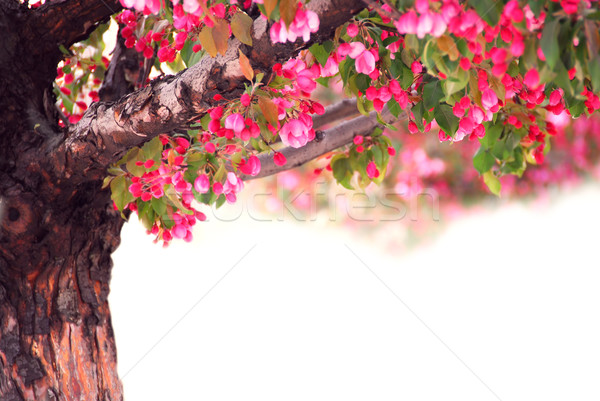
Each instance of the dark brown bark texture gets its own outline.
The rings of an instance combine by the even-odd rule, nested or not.
[[[220,93],[227,99],[240,95],[244,80],[239,67],[238,50],[246,52],[255,68],[270,74],[274,63],[286,60],[308,45],[300,42],[273,46],[268,37],[268,26],[258,18],[254,25],[254,47],[250,49],[232,38],[226,56],[205,60],[178,75],[161,79],[137,91],[127,78],[138,65],[138,56],[121,47],[112,62],[102,92],[102,101],[91,106],[80,122],[68,129],[60,129],[52,87],[61,53],[58,45],[67,47],[84,38],[121,8],[117,0],[54,0],[33,11],[16,0],[0,0],[0,174],[0,400],[122,401],[122,387],[117,374],[115,345],[107,300],[112,265],[111,254],[119,244],[123,219],[113,210],[109,191],[100,189],[106,169],[130,147],[141,144],[156,135],[184,127],[214,105],[213,94]],[[320,15],[321,27],[314,39],[319,40],[332,37],[336,28],[364,7],[360,0],[314,0],[308,5]],[[142,76],[146,71],[133,71]]]

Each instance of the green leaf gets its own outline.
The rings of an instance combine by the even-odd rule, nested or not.
[[[323,44],[314,43],[309,49],[309,50],[317,60],[321,66],[325,66],[330,55],[331,51],[333,47],[332,42],[328,41]]]
[[[179,198],[179,196],[172,185],[166,185],[164,191],[167,198],[170,204],[178,209],[183,213],[188,214],[193,214],[193,211],[192,211],[188,209],[184,206]]]
[[[414,116],[415,120],[415,122],[420,131],[422,132],[424,128],[423,123],[423,119],[424,109],[423,102],[419,102],[414,106],[412,108],[412,112]]]
[[[360,73],[356,76],[355,82],[357,89],[364,92],[365,91],[370,87],[371,82],[371,78],[367,75]]]
[[[491,153],[482,146],[477,152],[473,158],[473,164],[476,170],[481,174],[482,174],[490,170],[495,163],[495,158],[490,154]]]
[[[572,117],[576,118],[580,116],[585,110],[585,106],[584,101],[580,100],[575,100],[573,103],[568,106],[569,111],[572,116]]]
[[[353,175],[353,171],[350,165],[350,160],[344,154],[340,154],[333,157],[331,161],[331,166],[334,177],[338,183],[348,189],[354,189],[350,183]]]
[[[422,97],[425,109],[429,110],[437,105],[444,96],[444,94],[439,80],[435,80],[424,85],[423,92],[423,97]]]
[[[110,184],[111,192],[111,198],[119,210],[122,212],[126,205],[133,201],[134,199],[133,195],[129,192],[128,185],[128,181],[124,175],[113,178]]]
[[[162,197],[160,198],[154,198],[154,196],[151,200],[152,207],[158,216],[159,215],[165,215],[167,206]]]
[[[247,45],[252,46],[252,37],[251,32],[253,21],[246,13],[242,12],[237,12],[231,19],[230,25],[233,35],[239,40],[243,43]]]
[[[591,81],[594,92],[600,91],[600,56],[596,55],[596,56],[589,60],[588,65]]]
[[[394,98],[392,97],[387,103],[388,108],[391,113],[396,117],[398,117],[402,110],[400,106]]]
[[[446,101],[448,102],[452,94],[453,94],[465,88],[469,81],[469,75],[467,71],[459,69],[455,77],[449,77],[448,79],[444,80],[442,84],[444,92],[446,95]]]
[[[479,139],[480,144],[487,149],[492,148],[497,141],[501,134],[503,130],[503,126],[499,124],[493,125],[490,126],[486,124],[486,132],[484,137]]]
[[[558,39],[559,32],[560,28],[559,21],[560,20],[556,19],[549,21],[547,17],[545,24],[542,34],[541,42],[540,42],[542,50],[546,59],[546,61],[551,70],[554,70],[555,65],[559,58],[560,50]]]
[[[156,137],[151,140],[143,145],[142,150],[144,157],[148,160],[153,159],[151,160],[159,161],[162,153],[163,146],[159,138],[160,137]]]
[[[483,176],[484,182],[493,194],[494,194],[499,197],[500,196],[501,188],[501,184],[498,178],[494,175],[492,171],[488,171],[483,174]]]
[[[414,75],[411,69],[406,66],[402,63],[402,77],[400,81],[400,86],[401,84],[402,89],[406,90],[413,84],[414,80]]]
[[[138,148],[132,148],[132,150],[128,152],[128,156],[127,160],[126,165],[128,171],[135,176],[140,177],[145,173],[145,169],[143,165],[141,166],[136,165],[137,161],[142,161],[143,155],[142,150]]]
[[[468,4],[472,6],[476,11],[478,15],[492,27],[494,27],[498,24],[502,10],[503,2],[492,0],[468,0]]]
[[[446,134],[453,135],[458,128],[459,122],[458,118],[454,114],[452,109],[449,105],[443,104],[436,106],[434,113],[434,117],[440,127]]]

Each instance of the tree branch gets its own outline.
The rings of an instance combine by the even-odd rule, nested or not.
[[[218,104],[213,95],[219,94],[227,100],[238,98],[244,89],[244,77],[239,64],[239,51],[246,53],[254,69],[265,73],[268,77],[273,73],[272,67],[275,63],[286,61],[307,45],[300,42],[274,45],[270,40],[267,23],[263,18],[256,18],[253,27],[253,46],[250,50],[235,38],[229,39],[227,53],[213,58],[205,57],[198,63],[174,76],[169,76],[152,82],[147,87],[128,95],[113,103],[94,103],[82,118],[69,132],[65,142],[61,145],[71,169],[76,170],[75,164],[81,166],[83,158],[88,175],[87,179],[96,179],[104,175],[107,167],[116,161],[130,147],[140,145],[161,133],[168,132],[188,125],[199,118],[210,108]],[[365,8],[361,0],[313,0],[306,6],[318,14],[320,19],[320,29],[314,36],[322,40],[332,37],[337,27]]]
[[[106,102],[115,101],[135,90],[137,85],[144,84],[150,71],[150,68],[141,68],[140,64],[146,65],[146,61],[150,62],[143,55],[134,48],[127,48],[125,45],[125,40],[119,31],[123,25],[119,25],[119,30],[109,66],[106,72],[105,77],[99,92],[100,101]]]
[[[345,99],[337,103],[327,106],[323,115],[313,115],[313,127],[315,130],[324,126],[355,115],[359,114],[357,107],[356,98],[351,99]]]
[[[48,39],[56,44],[61,44],[68,48],[73,44],[79,41],[86,39],[93,30],[101,23],[106,22],[111,15],[115,14],[123,8],[118,0],[55,0],[46,3],[33,11],[30,24],[32,28],[39,32],[40,37],[48,43]]]
[[[272,154],[263,154],[259,156],[261,163],[261,170],[259,174],[255,176],[242,176],[244,181],[270,176],[302,165],[316,158],[352,142],[354,137],[358,135],[366,135],[372,132],[379,124],[377,117],[376,112],[372,112],[369,116],[361,116],[342,123],[323,132],[321,139],[316,139],[300,148],[287,147],[280,151],[287,159],[287,163],[281,167],[275,164]],[[404,112],[398,117],[393,116],[386,107],[382,113],[382,119],[387,123],[391,123],[399,120],[406,119],[407,114]]]

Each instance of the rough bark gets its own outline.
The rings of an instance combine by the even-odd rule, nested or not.
[[[310,44],[300,43],[273,46],[269,41],[266,23],[259,19],[254,24],[255,46],[250,49],[231,39],[227,55],[207,60],[173,77],[165,77],[132,94],[115,72],[111,93],[105,91],[107,101],[94,104],[79,123],[67,130],[59,128],[52,85],[61,56],[58,44],[67,46],[83,38],[120,7],[117,0],[55,0],[33,11],[16,0],[0,0],[0,174],[0,400],[118,401],[122,399],[122,388],[117,374],[115,346],[107,300],[112,263],[110,254],[117,248],[123,219],[113,210],[109,192],[100,188],[106,168],[131,146],[141,144],[158,134],[179,128],[200,117],[206,109],[214,105],[213,95],[220,92],[226,99],[239,95],[244,80],[239,67],[238,48],[247,54],[255,69],[270,73],[274,63],[286,60]],[[320,40],[331,37],[336,28],[364,6],[359,0],[312,0],[309,6],[321,16],[321,28],[314,38]]]
[[[37,14],[20,4],[4,2],[0,14],[0,166],[0,401],[42,400],[95,400],[122,400],[122,391],[116,368],[116,353],[107,300],[112,262],[110,256],[119,243],[119,234],[123,221],[112,209],[108,193],[99,191],[100,183],[92,181],[80,186],[75,184],[56,167],[61,163],[54,150],[65,136],[58,126],[51,85],[56,73],[56,65],[61,57],[56,38],[42,33]],[[78,38],[82,32],[76,23],[72,28],[71,38]],[[106,14],[91,17],[90,24],[106,18]],[[78,174],[83,174],[85,165],[73,165]],[[70,26],[63,23],[61,32],[67,34]]]

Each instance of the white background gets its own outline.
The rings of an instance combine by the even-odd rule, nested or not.
[[[173,400],[345,400],[512,400],[600,400],[600,264],[598,260],[600,188],[587,185],[550,202],[510,203],[496,210],[480,210],[450,224],[439,223],[441,235],[422,239],[418,250],[407,252],[391,223],[381,223],[379,233],[364,234],[323,221],[297,223],[291,218],[282,221],[254,221],[245,212],[234,222],[225,222],[209,216],[210,221],[197,226],[194,243],[175,243],[166,250],[154,244],[137,222],[127,223],[115,261],[110,299],[126,401]],[[381,233],[390,233],[383,246]]]

